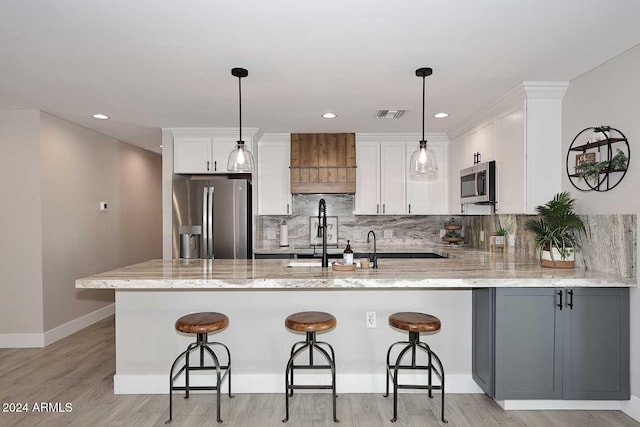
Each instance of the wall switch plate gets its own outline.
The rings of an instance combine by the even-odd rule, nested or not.
[[[482,242],[486,241],[485,240],[485,233],[482,229],[482,231],[480,231],[479,241]]]
[[[276,238],[276,231],[274,230],[268,230],[267,233],[267,240],[275,240]]]
[[[354,229],[352,234],[352,238],[355,240],[362,240],[362,231],[359,229]]]
[[[509,248],[510,247],[515,247],[515,235],[511,234],[509,234],[507,238]]]
[[[440,233],[439,231],[440,238],[441,238],[445,237],[446,233],[446,230],[444,229],[440,229]]]
[[[383,235],[385,239],[392,239],[393,237],[393,230],[384,230],[384,231]]]
[[[99,204],[99,210],[102,211],[107,211],[108,209],[108,205],[106,201],[100,201]]]
[[[366,328],[376,328],[377,326],[376,312],[372,311],[370,312],[366,312],[365,321],[366,319]]]

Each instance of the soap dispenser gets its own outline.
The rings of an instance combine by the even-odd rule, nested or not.
[[[346,265],[352,265],[353,263],[353,252],[350,246],[350,242],[348,239],[346,247],[343,253],[343,264]]]

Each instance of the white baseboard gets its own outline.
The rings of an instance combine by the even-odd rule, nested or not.
[[[37,348],[44,347],[44,334],[40,333],[27,333],[25,334],[0,334],[0,348]]]
[[[636,396],[632,395],[629,401],[622,402],[621,406],[621,410],[626,414],[640,423],[640,398]]]
[[[605,400],[504,400],[502,401],[495,401],[505,410],[621,410],[621,405],[627,401]]]
[[[115,314],[115,303],[114,303],[82,316],[64,324],[49,330],[44,333],[44,344],[45,346],[57,341],[83,329],[108,317]]]
[[[107,306],[73,320],[43,333],[17,334],[0,334],[0,348],[39,348],[44,347],[83,329],[114,314],[115,312],[115,304],[111,304]]]
[[[165,375],[138,375],[118,374],[114,375],[114,394],[168,394],[168,371]],[[283,391],[284,385],[284,378],[282,374],[238,374],[232,373],[232,393],[279,393]],[[358,373],[360,374],[336,374],[337,393],[383,393],[385,389],[385,376],[381,374]],[[482,393],[482,391],[473,380],[471,374],[447,374],[446,379],[446,393]],[[215,376],[191,374],[189,382],[193,385],[208,385],[215,384]],[[326,383],[326,375],[322,376],[323,380],[314,380],[317,374],[296,374],[296,383],[303,384]],[[225,382],[221,390],[226,391],[227,387]],[[424,393],[423,389],[414,391]],[[410,390],[403,390],[403,392],[410,392]]]

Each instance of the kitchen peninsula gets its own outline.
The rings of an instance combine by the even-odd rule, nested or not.
[[[116,289],[116,371],[114,387],[116,393],[167,393],[167,371],[173,358],[193,339],[175,332],[173,325],[178,316],[197,311],[221,311],[230,317],[230,327],[211,337],[231,347],[233,362],[233,389],[240,393],[273,393],[282,391],[284,366],[290,346],[297,338],[284,330],[284,319],[291,312],[306,310],[330,311],[338,320],[337,327],[323,336],[324,340],[331,341],[337,352],[338,392],[380,392],[384,386],[384,354],[389,343],[404,339],[402,334],[387,326],[387,317],[395,311],[423,311],[439,316],[443,326],[439,333],[424,338],[441,356],[446,370],[449,392],[480,392],[472,377],[472,289],[515,288],[625,288],[636,286],[636,279],[580,269],[543,269],[536,260],[519,258],[512,254],[498,254],[463,248],[446,248],[446,258],[426,259],[380,259],[380,269],[341,271],[317,267],[286,267],[293,260],[281,259],[238,260],[154,260],[77,280],[76,288]],[[365,328],[365,311],[377,313],[377,328]]]

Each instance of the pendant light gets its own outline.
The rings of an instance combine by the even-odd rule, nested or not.
[[[253,172],[253,157],[250,151],[246,147],[242,138],[242,109],[241,86],[241,79],[248,76],[248,70],[241,68],[232,68],[231,73],[234,77],[238,77],[239,89],[239,140],[238,140],[234,150],[229,154],[227,170],[233,172]]]
[[[413,152],[410,159],[410,179],[415,180],[421,180],[436,179],[438,170],[437,160],[434,152],[427,147],[427,141],[425,138],[425,77],[432,75],[432,69],[427,67],[416,69],[416,76],[421,77],[423,81],[422,114],[422,139],[420,140],[418,149]]]

